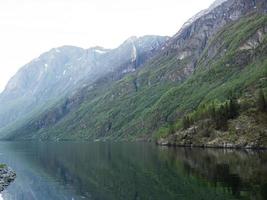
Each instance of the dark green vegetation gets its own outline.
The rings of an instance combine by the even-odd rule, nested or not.
[[[31,121],[11,131],[7,139],[73,140],[80,139],[140,139],[161,138],[187,128],[198,121],[205,121],[199,124],[209,130],[206,136],[201,135],[202,138],[209,137],[215,130],[228,131],[226,138],[235,138],[236,126],[244,120],[252,124],[249,130],[263,139],[260,145],[267,145],[266,132],[266,113],[261,111],[266,105],[265,99],[267,92],[267,36],[266,32],[267,22],[267,15],[252,14],[235,22],[227,25],[208,41],[208,45],[202,52],[196,64],[195,71],[189,77],[181,75],[187,62],[187,58],[181,60],[177,59],[174,52],[170,50],[162,53],[149,61],[140,69],[115,82],[108,77],[100,79],[93,88],[81,90],[75,97],[65,100],[49,111],[38,116],[34,116]],[[68,111],[68,102],[83,99],[81,103]],[[254,38],[256,45],[252,47],[247,45]],[[254,37],[259,31],[261,35],[260,41]],[[212,119],[212,123],[203,119]],[[213,139],[219,136],[214,134]],[[247,137],[253,138],[255,136],[251,135]]]
[[[6,164],[0,164],[0,167],[1,169],[6,167]]]
[[[267,110],[267,103],[266,98],[262,89],[260,89],[258,93],[257,102],[257,106],[259,110],[259,111],[264,112],[266,112]]]
[[[86,88],[94,87],[94,82],[104,76],[114,72],[111,76],[107,77],[114,81],[118,80],[126,74],[136,70],[138,68],[154,54],[157,49],[165,43],[168,37],[156,36],[149,35],[141,37],[132,37],[128,39],[115,49],[106,49],[99,47],[94,47],[87,49],[71,46],[64,46],[56,48],[42,54],[37,58],[22,67],[9,81],[4,91],[0,93],[0,137],[4,137],[6,130],[10,131],[16,126],[26,123],[34,116],[38,116],[48,108],[52,108],[60,100],[72,96],[82,88]],[[75,104],[82,102],[84,99],[79,99]],[[62,115],[67,113],[64,109]],[[79,93],[78,96],[83,97]]]
[[[267,124],[266,101],[267,88],[266,35],[261,44],[255,48],[248,50],[241,50],[240,46],[250,37],[248,32],[259,28],[261,25],[266,26],[266,17],[251,18],[243,19],[240,22],[225,29],[218,34],[214,41],[220,41],[227,47],[227,52],[224,57],[220,59],[214,67],[202,72],[208,83],[200,84],[206,87],[198,92],[206,91],[206,95],[201,96],[201,100],[194,110],[185,115],[182,121],[178,121],[176,126],[178,130],[176,135],[168,138],[164,132],[162,137],[166,137],[169,139],[160,141],[161,144],[178,145],[215,146],[228,147],[266,147],[267,143]],[[166,131],[170,132],[171,125]],[[193,91],[192,94],[198,93],[197,91]],[[229,93],[231,94],[229,99]]]

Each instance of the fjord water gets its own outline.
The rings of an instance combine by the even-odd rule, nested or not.
[[[160,147],[147,143],[106,143],[66,142],[50,143],[28,142],[0,142],[0,163],[6,163],[16,171],[18,177],[2,194],[3,199],[33,200],[82,199],[109,200],[127,199],[134,200],[140,199],[151,200],[161,199],[165,200],[172,199],[267,199],[267,151],[251,151],[190,148],[172,148]]]

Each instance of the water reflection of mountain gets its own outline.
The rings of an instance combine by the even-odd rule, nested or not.
[[[71,200],[72,198],[77,199],[81,199],[80,197],[75,195],[74,191],[70,188],[66,188],[57,180],[52,176],[45,171],[38,161],[41,157],[38,153],[32,150],[36,148],[30,143],[0,142],[0,162],[6,163],[16,171],[17,176],[15,180],[2,194],[3,200],[46,200],[50,199],[57,200]]]
[[[193,176],[207,180],[214,186],[221,186],[227,190],[236,197],[243,199],[267,199],[267,151],[236,150],[226,149],[227,150],[219,149],[206,149],[206,150],[195,148],[180,148],[171,150],[176,155],[176,159],[183,163],[183,167],[186,173]]]
[[[25,181],[39,177],[41,173],[49,174],[50,178],[70,194],[74,193],[87,199],[105,200],[106,199],[167,199],[236,199],[234,198],[249,199],[252,197],[255,199],[266,199],[266,179],[267,175],[266,162],[267,152],[250,152],[234,151],[193,149],[175,148],[163,148],[152,145],[141,143],[80,143],[67,142],[63,143],[45,143],[25,144],[25,146],[13,146],[12,149],[18,152],[25,147],[28,152],[35,152],[30,156],[23,153],[18,161],[27,163],[26,167],[34,166],[34,170],[29,169],[31,175]],[[33,192],[38,192],[38,189],[32,187]],[[50,190],[52,193],[57,191]]]
[[[214,199],[231,199],[231,195],[220,187],[215,190],[207,181],[199,180],[193,177],[189,177],[184,173],[182,165],[174,165],[175,161],[173,153],[163,151],[152,145],[137,143],[118,143],[114,144],[102,143],[62,143],[42,144],[35,145],[36,151],[39,156],[39,165],[43,167],[46,171],[57,179],[61,180],[64,185],[72,185],[75,189],[77,193],[85,197],[95,199],[189,199],[199,199],[199,197],[205,199],[209,198]]]

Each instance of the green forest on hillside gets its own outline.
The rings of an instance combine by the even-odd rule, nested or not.
[[[140,69],[115,82],[108,79],[102,79],[98,81],[95,87],[84,94],[86,100],[80,105],[54,124],[39,128],[38,123],[44,115],[34,116],[30,122],[25,125],[20,126],[11,131],[6,139],[35,139],[50,140],[109,139],[128,139],[126,140],[160,138],[189,127],[197,121],[206,118],[209,114],[207,110],[215,110],[217,122],[216,128],[223,127],[229,119],[233,119],[248,111],[255,114],[258,112],[256,102],[258,92],[261,91],[266,100],[267,94],[267,58],[267,37],[265,33],[264,40],[254,49],[240,51],[240,47],[260,29],[267,26],[267,16],[255,14],[240,19],[238,22],[232,23],[225,27],[211,39],[198,60],[194,73],[188,77],[183,77],[178,81],[172,81],[170,77],[181,70],[186,60],[177,60],[174,51],[164,55],[159,55],[149,61]],[[238,108],[237,114],[224,113],[233,102]],[[214,57],[209,57],[209,51],[213,50],[216,45],[217,53]],[[55,107],[62,107],[63,101]],[[176,68],[182,66],[180,70]]]

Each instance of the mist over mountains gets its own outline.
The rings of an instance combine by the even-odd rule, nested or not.
[[[234,93],[240,101],[249,101],[249,106],[253,111],[256,101],[252,98],[259,89],[266,91],[266,64],[267,2],[263,0],[217,0],[207,9],[199,13],[186,22],[182,28],[172,37],[155,36],[131,37],[117,48],[113,49],[108,49],[97,47],[86,49],[70,46],[64,46],[50,50],[23,67],[19,71],[8,83],[5,89],[0,96],[0,134],[2,139],[17,140],[83,140],[108,139],[117,140],[122,139],[133,140],[138,139],[167,138],[173,142],[178,138],[182,145],[195,143],[200,144],[213,141],[221,137],[215,134],[223,130],[216,130],[212,124],[202,126],[210,127],[210,132],[214,132],[214,137],[195,136],[190,132],[182,132],[182,120],[184,116],[189,115],[212,102],[216,102],[216,109],[229,100],[229,93]],[[251,126],[254,131],[266,133],[266,124],[260,120]],[[191,126],[203,127],[196,123],[204,123],[205,119],[200,117],[192,122]],[[233,122],[229,119],[227,128],[242,122],[237,120]],[[249,116],[244,114],[246,110],[242,110],[240,115],[242,119]],[[221,142],[232,141],[228,134]],[[265,140],[259,139],[260,143],[265,144]],[[244,143],[248,143],[246,136]],[[264,114],[261,118],[266,119]]]
[[[115,73],[113,78],[117,79],[124,74],[135,71],[141,65],[168,39],[168,37],[154,36],[145,36],[140,38],[132,37],[128,39],[116,49],[105,49],[101,47],[95,47],[87,49],[71,46],[65,46],[52,49],[24,66],[18,72],[8,83],[5,89],[0,96],[1,107],[0,122],[0,126],[3,127],[17,120],[22,115],[24,115],[49,103],[58,100],[78,88],[92,83],[101,77],[110,73]]]

